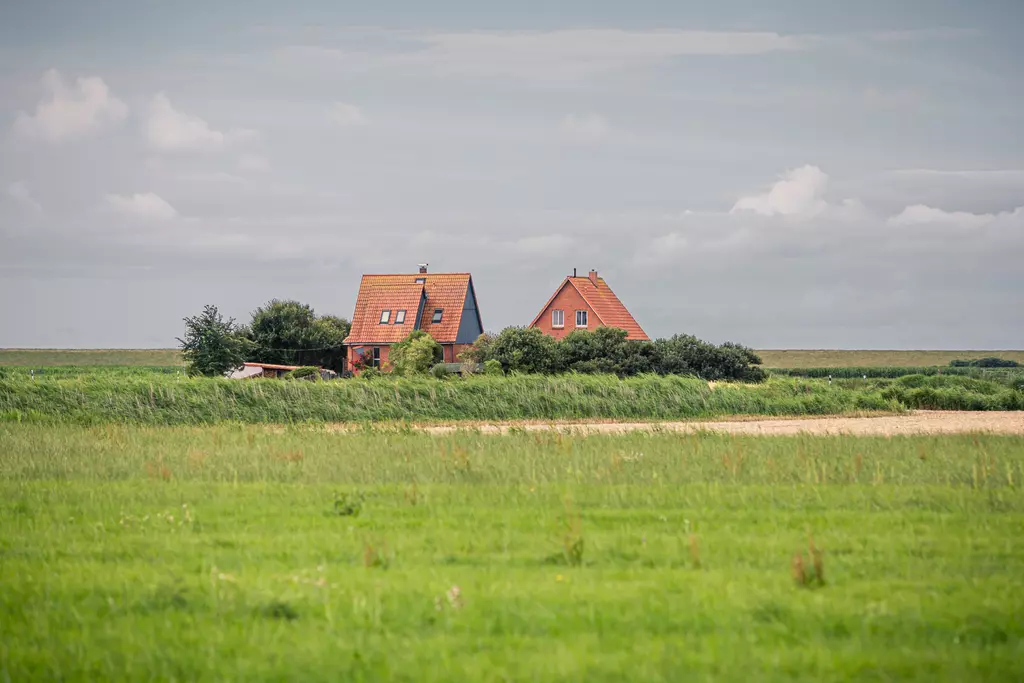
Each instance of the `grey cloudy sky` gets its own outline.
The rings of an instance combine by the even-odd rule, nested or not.
[[[1021,348],[1024,336],[1024,4],[1016,0],[621,2],[334,2],[114,0],[36,1],[0,4],[0,346],[167,347],[181,331],[181,318],[212,302],[239,319],[270,298],[297,298],[324,312],[350,317],[361,272],[404,272],[427,260],[432,270],[472,271],[487,329],[528,323],[571,268],[599,269],[652,337],[682,332],[764,348]]]

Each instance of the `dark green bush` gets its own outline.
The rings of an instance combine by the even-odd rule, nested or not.
[[[985,357],[985,358],[965,360],[954,360],[950,362],[950,367],[966,367],[989,368],[1015,368],[1021,366],[1017,361],[998,358],[996,357]]]

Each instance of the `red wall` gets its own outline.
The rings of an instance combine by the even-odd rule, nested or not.
[[[443,356],[443,362],[452,363],[461,362],[458,357],[460,354],[471,346],[467,344],[442,344]],[[381,349],[380,356],[382,367],[385,371],[389,369],[386,365],[388,358],[389,350],[389,346],[377,345]],[[348,348],[347,367],[349,371],[354,371],[352,364],[356,357],[356,353],[353,346]],[[371,353],[372,345],[365,345],[366,353]]]
[[[357,357],[358,355],[355,350],[356,347],[348,347],[347,354],[346,366],[349,371],[356,372],[353,366],[353,362]],[[377,345],[380,350],[381,369],[385,370],[387,369],[386,365],[389,351],[389,346]],[[373,344],[363,346],[366,354],[372,353]]]
[[[544,310],[534,327],[541,329],[544,333],[555,338],[560,339],[575,329],[576,310],[588,310],[588,326],[584,329],[592,330],[599,326],[597,317],[575,287],[569,283],[565,283],[561,290]],[[564,310],[564,328],[552,328],[551,321],[551,311],[559,309]]]

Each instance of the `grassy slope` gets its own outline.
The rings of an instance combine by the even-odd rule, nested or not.
[[[1024,350],[1008,351],[885,351],[834,350],[759,350],[766,367],[793,368],[823,367],[920,366],[948,365],[950,360],[995,356],[1024,362]],[[39,367],[62,365],[118,365],[163,366],[180,365],[182,359],[176,349],[128,350],[124,349],[75,350],[27,349],[0,349],[0,365],[34,366]]]
[[[1024,363],[1024,350],[982,351],[975,350],[953,351],[913,350],[759,350],[764,366],[771,368],[877,367],[947,366],[952,359],[973,359],[987,357],[999,357]]]
[[[344,437],[298,429],[277,435],[256,427],[174,428],[0,426],[0,643],[0,678],[84,680],[528,680],[1015,680],[1024,668],[1024,547],[1018,542],[1024,532],[1024,439],[989,437],[865,439],[641,435],[576,438],[541,435],[432,437],[389,431]],[[811,590],[793,585],[790,558],[806,546],[808,530],[824,553],[825,587]],[[336,493],[367,495],[357,517],[333,514]],[[583,539],[582,565],[567,564],[565,547]],[[445,594],[456,584],[462,595],[453,607]]]

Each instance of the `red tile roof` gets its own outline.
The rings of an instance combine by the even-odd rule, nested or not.
[[[627,332],[627,340],[646,340],[650,339],[633,317],[607,284],[603,278],[598,277],[596,286],[587,276],[571,277],[566,278],[556,291],[552,299],[566,286],[573,285],[592,309],[602,325],[622,329]],[[531,322],[530,327],[535,325],[550,303],[550,299],[542,309],[540,314]]]
[[[344,343],[353,344],[394,343],[406,337],[414,329],[420,298],[425,290],[426,297],[419,329],[428,333],[440,343],[454,343],[460,326],[463,308],[471,277],[469,273],[407,274],[364,275],[361,282],[350,332]],[[405,324],[394,325],[395,310],[406,309]],[[379,325],[382,310],[391,310],[391,324]],[[431,323],[435,307],[444,309],[440,324]],[[425,283],[415,283],[420,278],[425,279]]]

